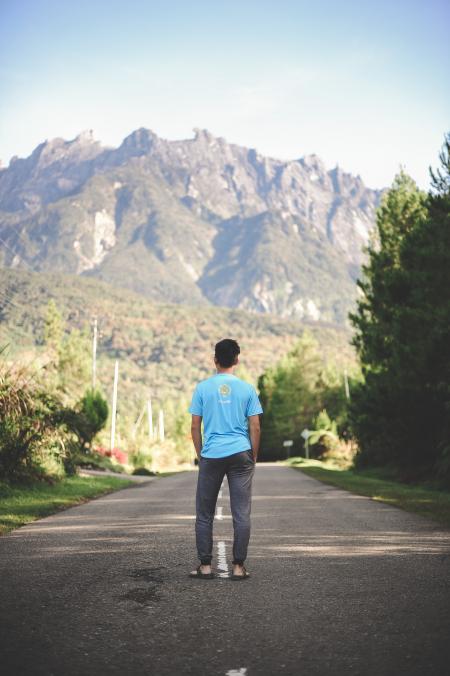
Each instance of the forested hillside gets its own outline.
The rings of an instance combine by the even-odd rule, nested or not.
[[[10,342],[12,351],[18,353],[28,350],[30,357],[40,353],[45,362],[45,347],[42,343],[44,322],[49,302],[52,298],[66,321],[66,331],[76,328],[87,330],[84,349],[90,354],[93,317],[97,317],[99,333],[98,348],[98,380],[108,393],[112,384],[114,359],[120,359],[120,390],[126,398],[126,407],[135,410],[150,391],[157,400],[189,395],[193,384],[213,372],[212,354],[215,342],[227,336],[237,339],[242,347],[241,374],[255,382],[260,374],[289,350],[306,327],[319,341],[325,355],[337,355],[341,364],[354,361],[353,348],[349,345],[350,335],[347,330],[324,324],[291,321],[272,316],[214,307],[168,305],[152,303],[138,294],[116,288],[103,282],[69,275],[34,273],[0,269],[0,337],[2,344]]]

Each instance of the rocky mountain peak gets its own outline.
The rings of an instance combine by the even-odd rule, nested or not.
[[[307,172],[309,175],[310,180],[314,181],[317,180],[323,180],[326,176],[328,172],[324,162],[320,157],[315,154],[307,154],[299,159],[298,162]]]
[[[194,141],[202,143],[206,143],[208,144],[216,140],[212,133],[205,129],[201,129],[197,127],[193,128],[194,136]]]
[[[194,128],[194,138],[168,141],[145,127],[133,131],[118,148],[106,148],[96,141],[90,129],[70,141],[58,138],[41,143],[28,158],[17,160],[0,173],[0,235],[11,250],[0,249],[5,266],[19,264],[10,252],[20,248],[20,256],[35,270],[58,270],[99,277],[143,293],[153,300],[186,303],[207,303],[306,319],[344,322],[355,293],[354,279],[364,258],[363,249],[374,221],[381,192],[367,189],[361,180],[337,167],[329,171],[315,153],[290,162],[268,157],[251,148],[234,145],[204,129]]]
[[[159,137],[154,132],[146,128],[139,128],[126,137],[119,148],[119,153],[121,149],[132,155],[141,155],[150,153]]]
[[[76,144],[86,145],[87,144],[96,143],[92,129],[87,129],[80,132],[71,143]]]

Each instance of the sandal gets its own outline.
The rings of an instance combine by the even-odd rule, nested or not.
[[[215,576],[213,572],[209,573],[202,573],[201,570],[201,565],[199,565],[195,572],[193,572],[189,573],[189,577],[193,578],[206,579],[213,579]]]
[[[243,573],[242,575],[238,575],[232,574],[230,577],[230,579],[235,581],[240,580],[246,579],[250,577],[250,575],[246,569],[244,565],[243,567],[242,565]]]

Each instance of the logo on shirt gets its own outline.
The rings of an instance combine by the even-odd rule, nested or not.
[[[225,397],[229,395],[231,393],[231,389],[229,385],[225,384],[223,384],[219,387],[219,391],[220,395]]]

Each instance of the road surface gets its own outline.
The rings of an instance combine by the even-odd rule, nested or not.
[[[440,676],[450,672],[450,531],[414,515],[323,484],[289,467],[258,465],[253,489],[252,532],[248,563],[251,579],[234,583],[226,575],[231,563],[231,521],[226,480],[219,499],[215,527],[215,562],[222,576],[214,580],[190,580],[186,574],[197,565],[194,547],[194,495],[197,472],[184,473],[128,488],[30,524],[0,539],[1,602],[0,607],[1,638],[0,669],[3,676],[35,674],[77,676],[110,674],[133,675],[257,676],[288,675]]]

